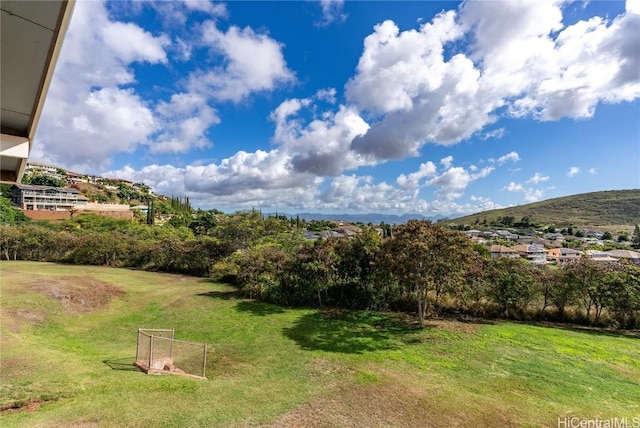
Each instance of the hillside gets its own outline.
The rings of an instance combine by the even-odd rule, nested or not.
[[[473,225],[486,222],[490,224],[500,217],[511,216],[517,221],[527,216],[535,223],[541,225],[553,225],[557,227],[576,226],[584,226],[605,227],[627,225],[631,226],[640,223],[640,188],[630,190],[617,190],[586,193],[557,198],[519,206],[487,211],[447,221],[449,223]]]
[[[433,318],[425,329],[417,329],[406,316],[370,311],[349,311],[285,308],[240,297],[234,287],[191,277],[103,267],[1,261],[0,325],[3,347],[0,356],[0,418],[3,427],[265,427],[404,427],[559,426],[558,419],[578,415],[590,420],[611,415],[631,421],[640,404],[640,351],[636,338],[619,336],[607,331],[554,328],[517,323]],[[206,362],[206,381],[176,376],[145,376],[133,366],[137,350],[136,331],[140,328],[174,328],[177,339],[210,344]],[[172,351],[177,361],[186,353],[178,342]]]

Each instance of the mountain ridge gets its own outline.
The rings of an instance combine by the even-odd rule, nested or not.
[[[297,213],[292,216],[298,216],[302,219],[320,221],[324,220],[331,221],[342,221],[350,223],[354,223],[361,222],[366,224],[370,223],[375,224],[387,223],[388,224],[398,224],[405,223],[409,220],[422,220],[437,221],[446,218],[446,217],[438,215],[434,216],[426,216],[416,213],[411,213],[399,215],[374,213],[352,214],[334,214],[312,213]]]
[[[552,225],[556,227],[579,226],[605,227],[626,225],[631,226],[640,223],[640,189],[625,189],[623,190],[609,190],[584,193],[554,198],[528,204],[486,211],[452,219],[446,221],[446,223],[465,224],[469,225],[495,222],[499,217],[510,216],[519,221],[526,216],[534,223],[542,225]]]

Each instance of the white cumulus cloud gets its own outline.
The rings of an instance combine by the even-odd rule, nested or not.
[[[33,160],[39,160],[77,170],[97,170],[106,167],[114,154],[133,151],[140,146],[148,143],[150,137],[157,131],[159,123],[152,110],[147,104],[131,87],[123,87],[136,79],[129,65],[133,62],[145,62],[151,64],[162,64],[167,62],[165,51],[168,39],[164,34],[153,35],[134,24],[124,24],[110,20],[103,2],[77,2],[72,19],[50,88],[31,156]]]
[[[343,22],[347,19],[347,15],[344,11],[344,0],[319,0],[322,12],[322,20],[317,23],[317,25],[322,26],[326,26],[331,24],[335,22]]]
[[[579,174],[580,170],[580,168],[575,166],[571,166],[573,167],[570,167],[566,175],[570,178],[575,176],[575,175]]]
[[[441,13],[418,30],[410,29],[401,32],[392,20],[376,25],[373,33],[366,38],[355,76],[346,85],[346,96],[372,119],[368,133],[355,139],[351,147],[358,152],[382,160],[417,156],[421,147],[428,142],[447,145],[469,138],[497,120],[500,115],[548,120],[591,117],[599,103],[615,103],[640,98],[640,16],[634,12],[637,8],[627,3],[627,12],[611,19],[596,17],[569,25],[563,23],[563,2],[542,0],[519,2],[475,1],[465,2],[458,10]],[[471,40],[471,47],[466,49],[460,39]],[[478,134],[480,138],[503,135],[499,132],[493,134]],[[444,54],[445,48],[453,51],[448,60]]]
[[[540,173],[536,172],[531,178],[526,181],[527,184],[539,184],[539,183],[548,181],[551,178],[548,176],[546,176]]]
[[[250,27],[240,28],[233,25],[225,32],[219,30],[214,21],[206,21],[203,25],[203,41],[211,47],[214,53],[224,55],[224,64],[208,70],[203,70],[193,73],[189,80],[189,87],[191,91],[206,94],[217,100],[239,102],[254,92],[271,91],[279,84],[295,82],[294,73],[288,68],[282,52],[282,45],[265,34],[256,32]]]

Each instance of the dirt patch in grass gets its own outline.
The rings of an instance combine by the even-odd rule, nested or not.
[[[513,424],[504,416],[492,415],[482,411],[478,412],[464,407],[464,403],[458,403],[459,407],[444,400],[436,398],[427,391],[401,379],[396,379],[388,373],[382,373],[380,382],[361,384],[340,384],[328,394],[317,397],[285,414],[270,427],[275,428],[293,427],[318,428],[344,426],[356,428],[375,427],[435,427],[451,426],[457,427],[500,426],[508,427]]]
[[[474,321],[463,321],[451,319],[440,319],[432,318],[425,321],[425,325],[427,328],[431,327],[431,328],[435,327],[436,328],[455,332],[459,333],[470,334],[474,333],[480,328],[487,323],[483,323]]]
[[[1,363],[1,368],[2,372],[0,378],[3,381],[14,377],[23,376],[27,376],[34,369],[33,365],[30,360],[25,357],[19,357],[9,358],[3,357]],[[14,342],[13,342],[9,346],[20,346]],[[7,346],[7,344],[3,342],[3,346]],[[1,402],[0,406],[2,406]]]
[[[40,325],[44,324],[47,320],[46,314],[42,311],[34,309],[2,309],[2,322],[8,330],[14,333],[19,333],[21,330],[20,326],[24,324],[31,324]]]
[[[0,415],[22,412],[34,412],[38,410],[45,401],[38,399],[34,399],[21,402],[16,402],[4,405],[0,407]]]
[[[57,277],[55,278],[38,278],[25,285],[30,289],[58,300],[62,305],[65,311],[70,314],[84,314],[93,312],[103,308],[113,299],[125,294],[123,290],[107,282],[91,278],[81,277]]]

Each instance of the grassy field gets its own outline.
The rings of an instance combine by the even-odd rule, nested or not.
[[[0,424],[5,427],[201,427],[219,426],[330,427],[340,426],[445,427],[558,426],[558,418],[603,419],[636,417],[640,427],[640,339],[598,332],[507,323],[477,323],[432,319],[424,330],[415,329],[412,318],[378,313],[289,309],[239,298],[233,288],[196,278],[119,269],[24,262],[0,262],[1,277]],[[209,352],[206,381],[173,376],[148,376],[134,368],[137,328],[176,328],[176,338],[209,343]]]

